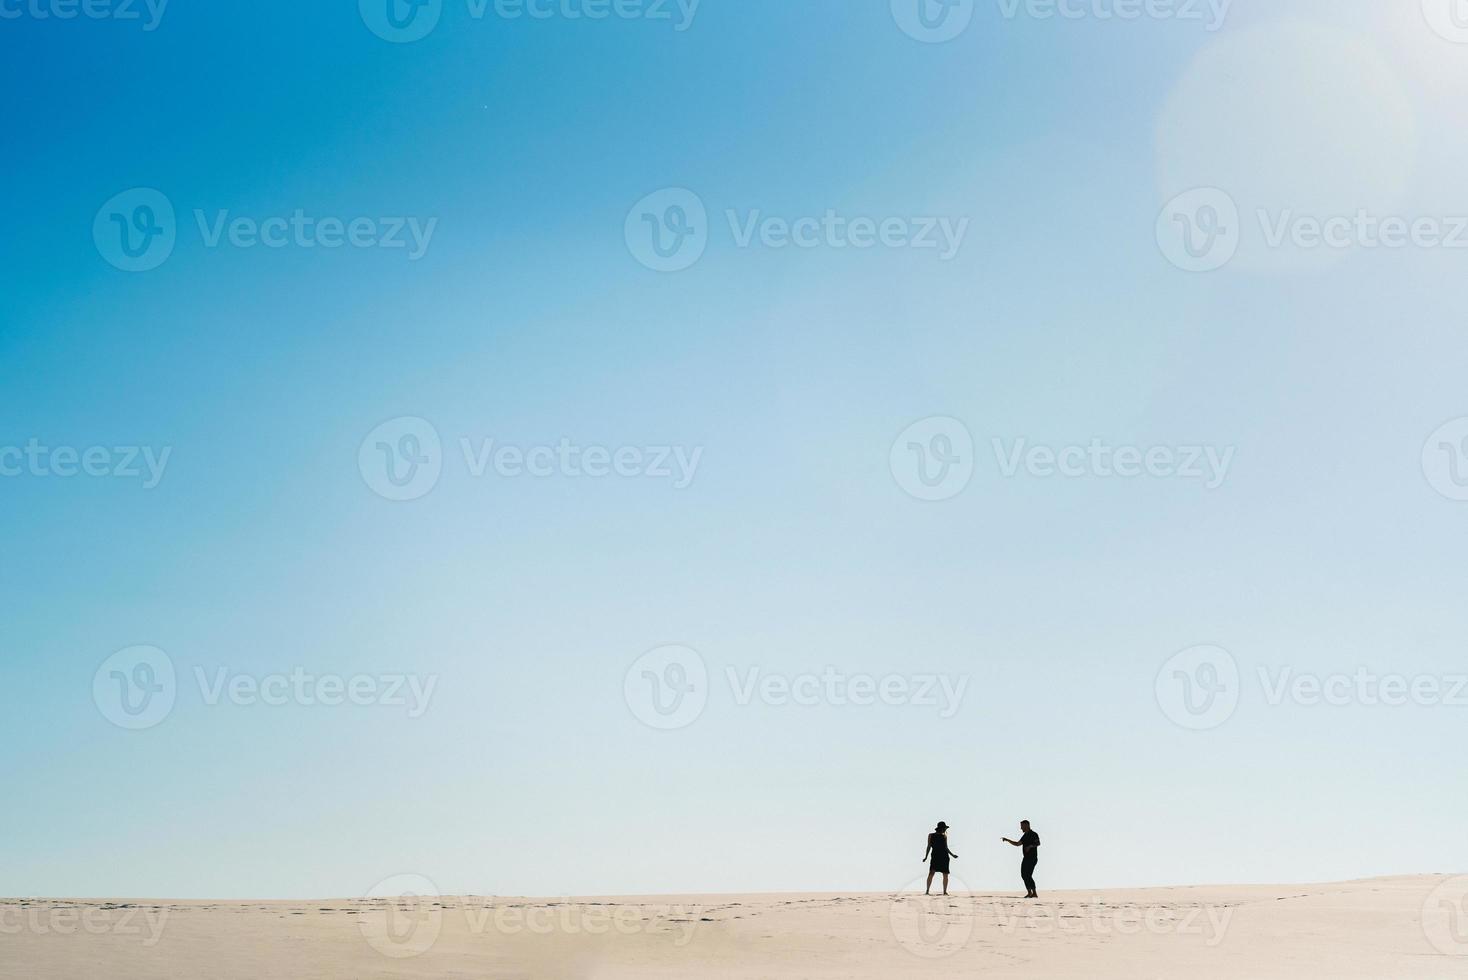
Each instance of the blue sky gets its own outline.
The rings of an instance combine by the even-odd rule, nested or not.
[[[968,885],[1016,888],[1013,853],[997,841],[1028,816],[1046,838],[1042,880],[1053,886],[1304,880],[1465,869],[1461,784],[1451,763],[1468,704],[1272,704],[1258,673],[1463,675],[1462,557],[1468,516],[1435,429],[1468,415],[1461,251],[1428,245],[1320,247],[1270,244],[1266,226],[1359,213],[1451,229],[1468,204],[1461,176],[1468,46],[1441,35],[1417,4],[1234,1],[1219,28],[1180,18],[1104,19],[1105,0],[1053,19],[991,0],[952,41],[932,44],[903,32],[888,2],[702,2],[687,25],[644,17],[510,19],[447,0],[435,29],[411,44],[377,37],[353,3],[206,5],[173,0],[156,22],[21,15],[0,21],[10,234],[0,238],[0,449],[104,447],[108,471],[169,451],[159,477],[64,475],[61,461],[0,477],[0,719],[8,806],[0,817],[0,894],[216,897],[360,895],[391,874],[423,874],[446,892],[549,895],[752,890],[897,890],[915,877],[924,833],[946,819]],[[1231,452],[1219,486],[1185,476],[1005,475],[999,457],[1017,444]],[[538,447],[700,451],[694,477],[474,474],[462,443]],[[728,675],[966,678],[961,705],[740,702]],[[742,223],[831,212],[917,231],[930,219],[965,228],[959,249],[740,246]],[[421,716],[393,704],[209,703],[207,683],[223,677],[436,678]],[[407,248],[210,245],[204,225],[294,216],[432,230],[419,258]],[[1225,648],[1238,667],[1237,710],[1207,731],[1176,724],[1155,685],[1170,656],[1203,643]],[[625,686],[643,653],[673,643],[694,650],[707,671],[704,709],[684,727],[657,731]],[[93,683],[104,660],[141,644],[164,652],[176,671],[173,709],[149,728],[128,731]],[[635,204],[683,188],[703,209],[701,257],[675,273],[646,268]],[[1181,269],[1170,201],[1205,187],[1239,211],[1227,261],[1207,273]],[[972,478],[916,500],[900,434],[933,417],[960,421]],[[103,231],[136,217],[136,188],[156,190],[174,211],[172,252],[148,271],[125,271]],[[416,500],[385,500],[376,444],[430,431],[438,479]]]

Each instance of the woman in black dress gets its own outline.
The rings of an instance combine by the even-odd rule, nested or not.
[[[949,859],[959,857],[948,849],[946,833],[948,825],[940,820],[933,833],[929,834],[923,860],[928,862],[930,853],[931,858],[925,891],[925,895],[930,893],[933,878],[935,874],[941,873],[943,877],[943,895],[948,895],[949,871]]]

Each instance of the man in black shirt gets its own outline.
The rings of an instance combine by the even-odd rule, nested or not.
[[[1038,848],[1041,842],[1039,836],[1032,830],[1028,820],[1022,820],[1020,824],[1022,835],[1018,841],[1003,837],[1003,842],[1023,848],[1021,871],[1022,880],[1027,889],[1026,898],[1038,898],[1033,873],[1038,861]]]

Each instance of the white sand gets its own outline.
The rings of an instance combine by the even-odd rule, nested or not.
[[[541,900],[446,898],[397,900],[396,907],[360,900],[294,902],[0,901],[0,979],[57,980],[328,978],[488,978],[494,980],[577,978],[896,978],[933,976],[1136,978],[1468,977],[1468,878],[1402,877],[1323,885],[1196,887],[1049,893],[1035,903],[1007,894],[976,894],[926,900],[920,895],[773,895]]]

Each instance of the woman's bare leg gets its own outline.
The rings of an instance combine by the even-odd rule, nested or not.
[[[948,891],[949,875],[946,871],[943,874],[943,895],[948,895]]]
[[[925,890],[925,895],[930,893],[931,886],[935,872],[930,871],[927,876],[927,880]]]

